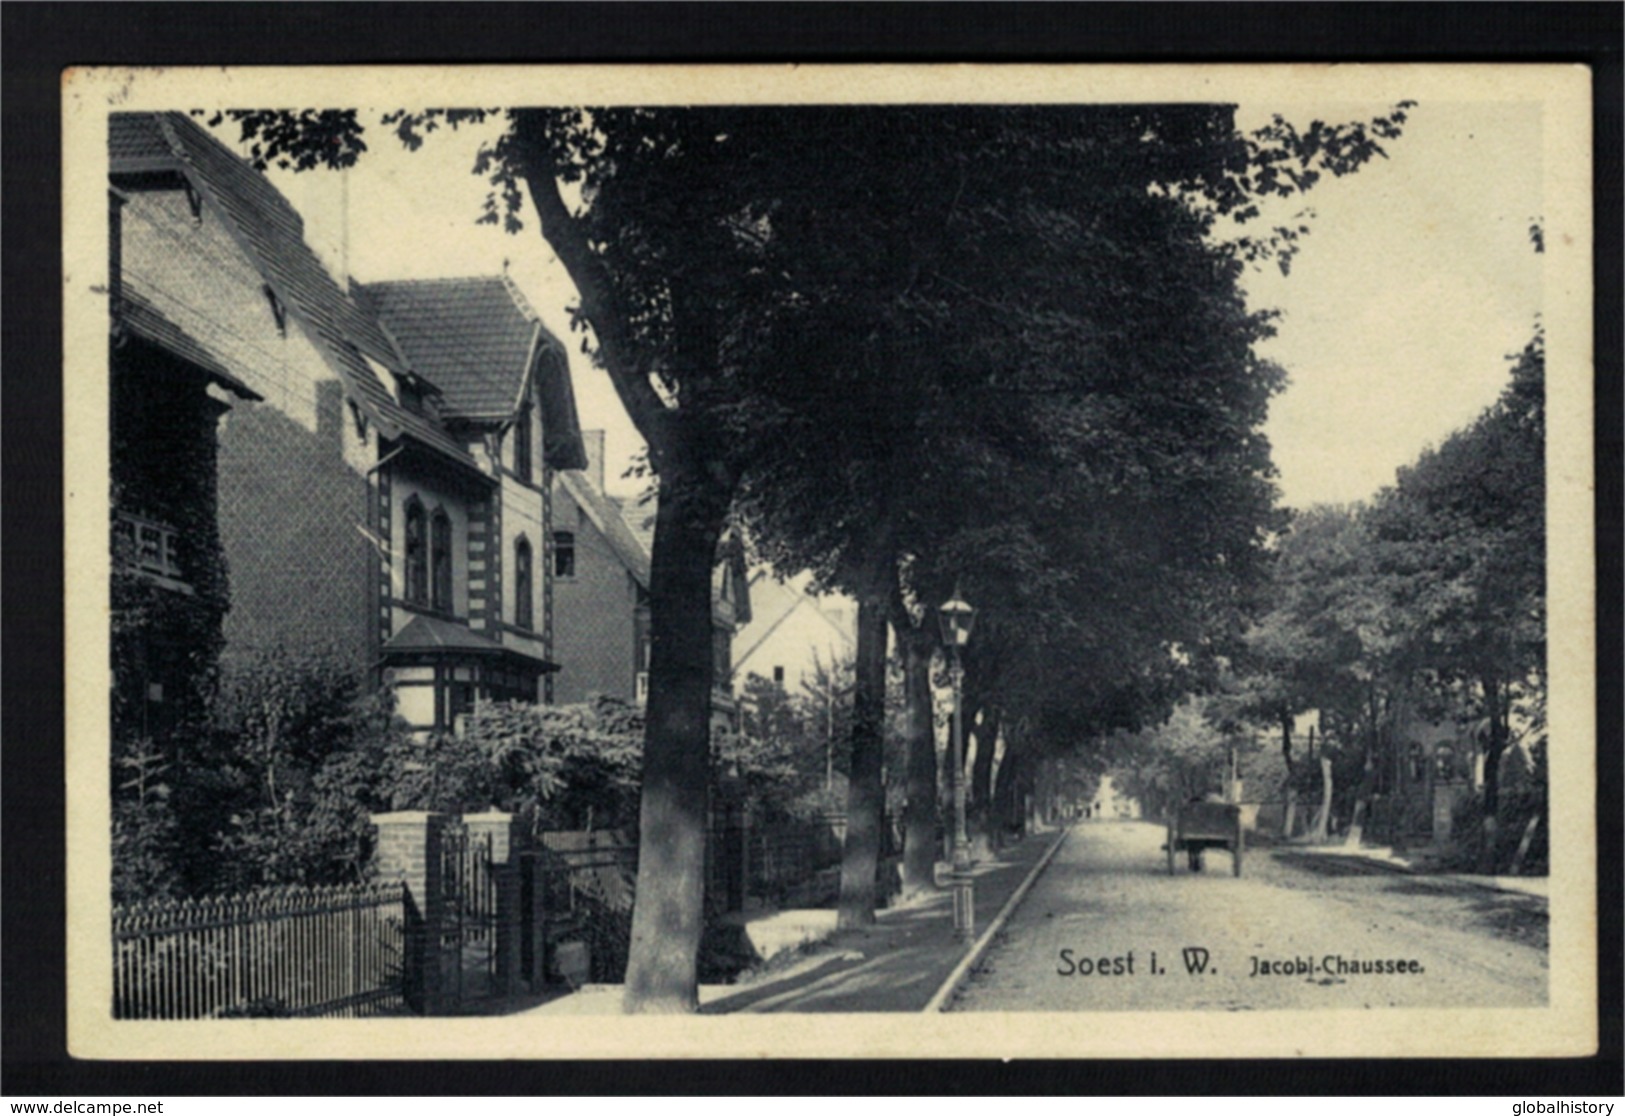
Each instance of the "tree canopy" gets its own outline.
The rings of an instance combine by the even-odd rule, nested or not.
[[[1521,352],[1512,355],[1509,380],[1498,400],[1474,421],[1397,472],[1396,482],[1365,506],[1312,508],[1297,515],[1276,543],[1264,601],[1234,662],[1239,690],[1233,702],[1237,715],[1284,725],[1283,751],[1291,763],[1290,715],[1314,707],[1332,715],[1345,741],[1375,750],[1400,703],[1435,719],[1482,724],[1486,731],[1483,808],[1486,832],[1478,848],[1487,858],[1494,852],[1501,758],[1512,741],[1514,708],[1533,746],[1543,738],[1545,698],[1545,593],[1544,342],[1539,329]]]
[[[1306,225],[1219,240],[1218,221],[1252,222],[1261,198],[1301,194],[1321,176],[1354,172],[1400,133],[1408,102],[1372,121],[1298,128],[1279,118],[1251,136],[1237,132],[1229,105],[508,108],[505,133],[481,151],[476,168],[493,186],[484,217],[518,232],[530,206],[581,297],[576,318],[642,436],[662,490],[652,558],[650,698],[643,763],[640,872],[626,1004],[636,1010],[693,1010],[700,921],[710,691],[710,566],[735,497],[745,492],[765,521],[799,537],[793,549],[838,579],[903,556],[940,576],[967,552],[1046,551],[1052,565],[1098,558],[1099,587],[1076,623],[1097,633],[1103,672],[1122,672],[1119,634],[1139,630],[1123,617],[1165,601],[1170,624],[1184,602],[1207,596],[1204,617],[1225,611],[1231,562],[1258,547],[1269,502],[1267,447],[1256,430],[1277,377],[1250,353],[1268,318],[1247,313],[1233,286],[1243,264],[1272,257],[1285,269]],[[1052,512],[1098,534],[1064,547],[999,523],[997,500],[964,527],[958,552],[940,535],[942,505],[976,482],[1090,497]],[[347,165],[366,149],[355,113],[294,114],[232,112],[262,160]],[[495,109],[400,111],[383,118],[410,147],[438,127],[496,115]],[[1163,567],[1159,592],[1143,597],[1144,580],[1111,575]],[[833,495],[827,521],[786,514]],[[1036,450],[1048,473],[1012,467]],[[989,611],[988,632],[1020,626]]]

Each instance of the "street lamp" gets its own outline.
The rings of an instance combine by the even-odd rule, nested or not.
[[[943,644],[950,654],[949,668],[953,694],[952,745],[952,768],[954,811],[954,831],[951,880],[953,896],[953,917],[956,936],[968,942],[974,938],[974,881],[971,875],[970,847],[966,822],[966,791],[964,775],[963,730],[961,709],[963,672],[960,649],[968,642],[974,623],[975,609],[959,598],[956,591],[954,597],[940,607],[939,614]]]

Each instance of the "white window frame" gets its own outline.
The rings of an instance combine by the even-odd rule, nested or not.
[[[185,580],[179,557],[180,533],[173,527],[152,519],[121,512],[117,516],[119,529],[128,528],[133,544],[133,563],[136,570],[165,582],[183,585]],[[149,552],[148,543],[154,544]]]

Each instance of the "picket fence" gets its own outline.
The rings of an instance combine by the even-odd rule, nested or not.
[[[286,887],[212,898],[144,902],[113,910],[115,1019],[189,1019],[236,1015],[357,1016],[403,1013],[405,889],[399,882],[323,888]]]

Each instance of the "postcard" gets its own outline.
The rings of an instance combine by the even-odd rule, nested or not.
[[[81,68],[63,74],[69,1050],[82,1059],[1562,1057],[1594,1050],[1597,1018],[1589,72],[1567,65],[872,65]]]

